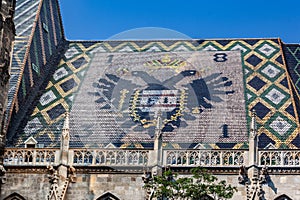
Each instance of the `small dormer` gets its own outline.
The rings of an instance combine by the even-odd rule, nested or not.
[[[274,144],[270,143],[263,149],[276,149],[276,145],[275,147]]]
[[[206,145],[200,143],[198,144],[193,148],[196,149],[206,149],[208,148],[204,146]]]
[[[114,144],[110,143],[104,147],[107,148],[116,148],[116,146]]]
[[[25,144],[25,148],[36,148],[38,142],[31,136],[24,142]]]

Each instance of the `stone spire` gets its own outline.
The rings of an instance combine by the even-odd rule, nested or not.
[[[255,137],[257,133],[257,128],[256,115],[256,111],[254,110],[252,110],[251,115],[251,120],[250,131],[251,135],[249,136]]]
[[[62,131],[61,140],[61,147],[60,145],[61,153],[61,164],[67,165],[68,163],[68,159],[69,143],[70,139],[69,126],[69,113],[67,112],[66,114],[64,123]]]
[[[251,113],[251,122],[250,127],[249,144],[249,161],[248,165],[250,166],[259,164],[257,163],[258,157],[258,143],[257,130],[256,113],[254,109]]]
[[[162,114],[160,110],[157,114],[156,125],[155,134],[154,149],[154,150],[158,149],[157,150],[160,148],[162,140],[162,136],[161,131],[163,130],[161,130],[163,125],[162,118]]]
[[[152,169],[152,175],[161,175],[162,171],[162,131],[163,125],[162,118],[162,114],[160,110],[157,112],[156,119],[156,125],[154,139],[154,149],[150,156],[151,159],[149,163],[153,166]]]
[[[68,112],[64,115],[66,115],[65,118],[64,125],[63,126],[63,130],[68,130],[69,132],[69,113]]]
[[[70,182],[75,182],[76,179],[75,168],[69,165],[69,144],[70,140],[69,119],[69,114],[68,111],[65,115],[65,118],[62,130],[61,138],[60,153],[60,162],[56,170],[53,166],[49,166],[50,177],[50,184],[51,184],[49,193],[47,197],[48,200],[65,199],[65,198]]]
[[[266,170],[267,169],[260,170],[258,166],[258,140],[257,129],[256,114],[255,110],[252,110],[251,115],[250,133],[249,136],[249,145],[248,166],[248,178],[249,178],[246,185],[247,189],[247,200],[259,200],[264,199],[264,193],[262,188],[262,184],[265,182]]]

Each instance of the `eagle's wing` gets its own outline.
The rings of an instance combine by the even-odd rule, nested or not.
[[[101,104],[101,108],[99,109],[112,109],[116,111],[122,111],[129,108],[127,104],[130,102],[130,97],[134,90],[134,89],[138,87],[138,85],[134,84],[132,81],[123,79],[112,74],[104,74],[107,76],[104,78],[100,78],[97,82],[93,83],[93,88],[94,86],[97,90],[97,91],[89,94],[96,96],[97,98],[94,102]]]
[[[232,81],[229,81],[228,78],[224,77],[221,76],[221,73],[215,73],[211,75],[206,77],[197,79],[192,81],[190,84],[184,85],[188,90],[187,103],[187,107],[191,110],[197,109],[201,113],[204,109],[208,109],[213,107],[213,103],[216,102],[221,102],[223,101],[222,96],[227,94],[234,93],[234,91],[229,89],[232,84]]]

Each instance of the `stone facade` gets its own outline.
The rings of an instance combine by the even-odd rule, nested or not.
[[[89,172],[83,173],[77,173],[77,179],[75,183],[70,183],[65,199],[88,200],[95,200],[110,193],[121,200],[125,200],[132,199],[141,200],[145,199],[145,191],[142,189],[143,183],[142,177],[143,173],[115,173],[107,172],[103,169],[98,171],[104,171],[95,173],[95,169]],[[46,199],[50,189],[50,185],[46,167],[42,168],[21,169],[9,169],[6,174],[7,182],[3,185],[2,190],[1,199],[4,199],[13,193],[17,193],[22,196],[27,200]],[[263,190],[265,193],[265,199],[275,199],[285,194],[293,200],[300,200],[300,191],[299,184],[300,176],[298,171],[297,175],[290,171],[286,171],[286,174],[278,173],[270,175],[269,181],[262,186]],[[238,174],[231,172],[228,174],[221,174],[215,173],[219,180],[225,180],[232,185],[237,186],[238,191],[231,200],[237,200],[246,199],[246,187],[238,183]]]
[[[167,167],[181,176],[190,176],[190,169],[199,166],[207,168],[210,172],[238,189],[232,200],[300,200],[300,178],[299,95],[300,89],[299,60],[300,44],[284,44],[279,38],[267,39],[189,40],[127,41],[67,41],[64,36],[58,0],[17,0],[16,16],[13,20],[15,1],[1,0],[0,49],[0,152],[1,200],[41,199],[54,200],[72,199],[85,200],[105,200],[154,199],[143,188],[145,179],[160,175]]]
[[[7,183],[2,186],[2,190],[1,199],[4,199],[10,195],[14,193],[18,193],[19,194],[26,199],[46,199],[50,185],[47,175],[47,173],[43,173],[39,172],[41,170],[39,169],[34,170],[36,171],[29,170],[24,172],[20,172],[19,170],[14,171],[14,173],[10,173],[8,172],[6,173],[6,177]]]
[[[120,199],[144,199],[144,193],[142,188],[143,184],[142,178],[141,174],[88,174],[77,174],[77,179],[76,183],[71,183],[66,194],[66,199],[87,200],[96,199],[107,193],[111,193]],[[26,172],[26,170],[22,172],[15,170],[7,173],[7,183],[3,186],[2,199],[6,197],[15,192],[21,195],[27,200],[46,199],[49,192],[50,186],[48,175],[45,168],[43,169],[38,169],[34,172]],[[41,173],[42,170],[45,173]]]

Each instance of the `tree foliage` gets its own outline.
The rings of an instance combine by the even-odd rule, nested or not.
[[[214,199],[230,199],[237,190],[236,188],[228,184],[224,180],[218,181],[217,177],[213,176],[212,174],[208,173],[206,169],[199,167],[191,169],[192,177],[178,177],[178,174],[174,174],[171,170],[166,170],[162,176],[155,176],[147,182],[144,186],[145,189],[154,189],[154,197],[161,200],[167,199],[172,200],[182,199],[183,200],[204,200],[208,199],[208,195]]]

